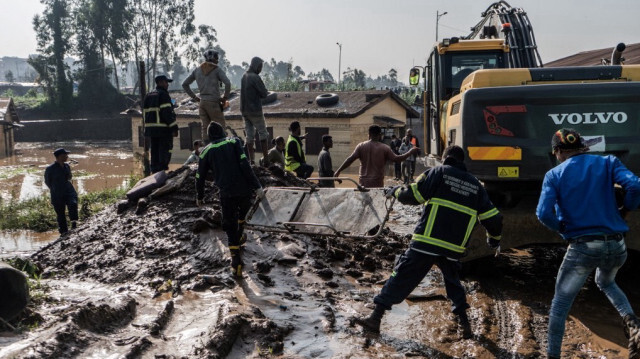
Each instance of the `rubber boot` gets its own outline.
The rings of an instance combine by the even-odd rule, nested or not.
[[[640,320],[634,315],[627,315],[623,318],[625,334],[628,337],[629,341],[628,347],[629,351],[629,359],[640,359]]]
[[[461,332],[461,335],[463,339],[469,339],[473,337],[473,334],[469,320],[467,315],[465,311],[457,315],[457,320],[458,326]]]
[[[71,229],[76,229],[77,227],[77,222],[75,221],[71,221]]]
[[[240,278],[242,277],[242,271],[243,263],[241,257],[240,250],[238,249],[232,249],[230,250],[231,254],[231,272],[233,276]]]
[[[367,331],[374,333],[379,333],[380,331],[381,320],[385,313],[385,308],[378,303],[373,311],[368,317],[364,318],[356,318],[355,323],[363,327]]]
[[[547,359],[560,359],[560,357],[558,357],[551,355],[547,355]]]

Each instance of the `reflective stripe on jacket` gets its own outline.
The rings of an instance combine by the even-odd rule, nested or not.
[[[170,96],[168,92],[161,88],[156,88],[156,90],[150,92],[146,95],[144,100],[143,115],[145,129],[144,134],[145,136],[156,137],[171,136],[172,131],[177,131],[178,127]]]
[[[448,158],[443,165],[428,170],[417,178],[416,182],[407,187],[397,189],[393,195],[403,203],[408,204],[421,204],[425,206],[419,222],[416,227],[412,239],[411,248],[423,252],[441,255],[456,259],[463,255],[475,224],[479,220],[487,231],[487,235],[496,239],[500,239],[502,228],[502,216],[491,202],[485,189],[476,178],[467,172],[463,164]]]
[[[295,171],[302,163],[306,163],[304,154],[302,150],[302,146],[300,141],[298,137],[291,135],[289,135],[285,149],[285,169],[291,171]]]

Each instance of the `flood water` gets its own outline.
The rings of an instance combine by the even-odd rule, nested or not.
[[[11,157],[0,159],[0,201],[5,203],[9,201],[21,201],[49,194],[48,189],[44,183],[43,175],[46,167],[54,161],[53,151],[61,146],[70,151],[69,160],[73,176],[73,184],[79,194],[83,194],[106,189],[126,187],[129,178],[139,172],[139,166],[133,156],[131,142],[127,141],[106,141],[104,142],[53,142],[49,143],[27,142],[16,143],[15,154]],[[28,231],[0,231],[0,256],[8,256],[33,252],[58,236],[57,232],[41,233],[36,233]]]

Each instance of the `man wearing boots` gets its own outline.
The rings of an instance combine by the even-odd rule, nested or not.
[[[550,307],[547,352],[549,358],[560,358],[566,318],[574,300],[589,275],[596,269],[595,282],[623,318],[626,328],[630,335],[629,344],[629,358],[640,358],[638,329],[639,323],[626,296],[615,282],[616,273],[628,257],[623,234],[630,230],[623,217],[626,211],[637,208],[640,203],[640,179],[630,171],[615,157],[586,154],[588,149],[579,133],[572,129],[562,129],[557,131],[552,138],[552,152],[560,164],[546,173],[536,212],[537,217],[545,226],[560,233],[569,245],[556,279],[555,293]],[[626,190],[623,205],[620,209],[616,202],[614,187],[616,183]]]
[[[244,219],[252,204],[252,194],[255,190],[256,196],[261,197],[263,192],[261,185],[251,168],[240,139],[231,137],[227,138],[223,129],[216,121],[209,124],[208,133],[211,143],[203,149],[200,155],[198,170],[196,177],[196,189],[197,193],[196,206],[203,205],[205,179],[209,171],[213,172],[214,182],[219,189],[219,197],[222,214],[222,226],[227,236],[228,244],[232,259],[231,264],[232,273],[237,277],[241,277],[243,264],[241,257],[240,247],[243,236],[243,229]]]
[[[465,290],[460,281],[458,272],[461,265],[459,259],[463,255],[474,224],[478,219],[487,231],[487,242],[493,248],[497,248],[500,243],[502,228],[502,216],[491,202],[485,189],[475,177],[466,171],[464,163],[464,150],[457,145],[446,148],[443,155],[444,161],[443,165],[429,169],[419,176],[416,182],[406,187],[397,186],[386,191],[388,197],[396,197],[402,204],[425,205],[420,220],[415,229],[410,246],[399,258],[390,277],[380,292],[374,299],[375,309],[368,317],[355,319],[355,323],[372,332],[379,332],[381,320],[385,312],[391,309],[392,305],[400,303],[414,290],[434,265],[438,266],[443,275],[447,296],[452,302],[452,310],[456,317],[463,338],[467,339],[472,337],[472,331],[466,312],[469,306],[466,300]]]

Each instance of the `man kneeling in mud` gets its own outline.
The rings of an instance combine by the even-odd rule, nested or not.
[[[219,198],[222,211],[222,226],[227,236],[228,244],[232,259],[231,264],[232,273],[237,277],[241,277],[243,264],[240,251],[241,241],[244,241],[243,227],[244,219],[252,204],[252,194],[255,190],[257,196],[262,197],[263,190],[259,181],[251,168],[240,139],[231,137],[227,138],[224,129],[217,123],[212,121],[207,130],[211,143],[201,151],[196,182],[197,197],[196,204],[199,208],[203,203],[205,179],[209,171],[213,171],[214,183],[219,189]]]
[[[387,197],[396,197],[402,204],[425,205],[419,222],[414,231],[409,249],[399,258],[391,275],[379,294],[374,298],[375,310],[366,318],[356,318],[355,323],[372,332],[379,332],[381,320],[386,310],[390,310],[392,305],[400,303],[414,290],[434,265],[438,266],[443,274],[447,296],[453,303],[452,310],[456,317],[464,339],[472,338],[472,331],[466,312],[469,306],[466,300],[465,290],[460,281],[458,272],[461,265],[459,259],[463,255],[474,224],[478,219],[487,231],[487,243],[493,248],[499,248],[502,229],[502,216],[489,199],[487,192],[477,179],[467,171],[463,162],[465,157],[464,150],[457,145],[446,148],[443,155],[444,161],[443,165],[429,169],[419,176],[415,182],[406,187],[397,186],[386,191]]]

